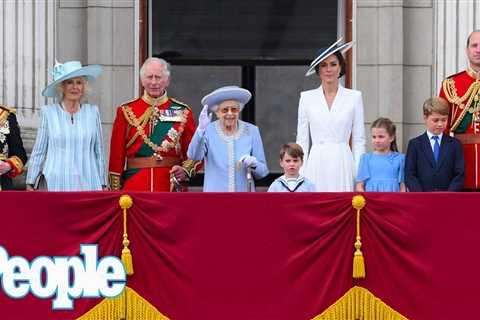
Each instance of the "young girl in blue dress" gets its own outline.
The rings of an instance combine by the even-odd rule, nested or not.
[[[371,129],[371,133],[373,152],[362,154],[360,161],[359,168],[356,180],[356,190],[360,192],[393,192],[406,191],[404,180],[404,171],[405,155],[398,152],[396,141],[396,127],[390,119],[386,118],[379,118],[372,123]]]

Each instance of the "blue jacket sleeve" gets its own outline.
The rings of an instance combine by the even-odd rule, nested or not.
[[[454,139],[453,144],[455,152],[454,169],[453,177],[449,184],[448,191],[462,191],[464,186],[465,164],[464,159],[463,148],[460,142],[456,139]]]
[[[208,127],[204,131],[197,129],[194,134],[188,148],[187,153],[188,158],[197,161],[203,160],[206,155],[208,150],[207,147],[207,141],[206,134]]]
[[[410,192],[420,192],[424,191],[422,187],[418,178],[417,167],[418,155],[418,151],[416,146],[414,142],[416,140],[410,140],[407,149],[405,164],[405,183],[407,187]]]
[[[267,167],[264,151],[262,140],[260,134],[258,127],[254,126],[254,130],[252,134],[252,155],[257,159],[258,163],[253,173],[255,178],[259,179],[264,177],[268,175],[269,171]]]

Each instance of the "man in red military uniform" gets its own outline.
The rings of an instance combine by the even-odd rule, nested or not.
[[[184,191],[182,185],[195,173],[198,163],[188,159],[186,155],[188,147],[195,130],[195,126],[191,110],[187,105],[169,97],[166,90],[170,81],[170,72],[169,64],[162,59],[150,58],[145,61],[140,71],[141,82],[144,88],[143,96],[132,101],[126,102],[117,108],[117,114],[113,126],[111,141],[109,168],[110,185],[113,190],[160,191]]]
[[[466,189],[480,191],[480,30],[476,30],[469,35],[467,42],[466,52],[469,62],[469,66],[466,70],[449,77],[442,82],[442,87],[440,92],[440,96],[446,99],[450,105],[450,112],[446,131],[457,138],[463,144],[465,163],[465,183],[464,185]]]

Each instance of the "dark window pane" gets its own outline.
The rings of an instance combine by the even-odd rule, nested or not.
[[[172,67],[171,83],[168,89],[169,95],[176,98],[192,107],[195,123],[197,124],[199,114],[202,108],[200,101],[202,97],[221,86],[232,85],[241,85],[241,68],[232,66],[184,66],[176,65]]]
[[[221,0],[177,0],[173,1],[152,1],[152,54],[172,60],[206,59],[223,60],[262,60],[279,59],[286,60],[311,59],[319,47],[328,45],[336,40],[337,28],[337,1],[329,0],[278,0],[274,1],[258,0]]]
[[[271,173],[278,173],[282,172],[278,160],[280,147],[286,142],[296,142],[296,132],[298,108],[298,103],[301,91],[312,89],[319,86],[318,77],[314,76],[307,78],[304,77],[305,71],[305,67],[297,66],[280,66],[274,67],[266,66],[256,67],[256,103],[255,122],[260,129],[269,168]]]

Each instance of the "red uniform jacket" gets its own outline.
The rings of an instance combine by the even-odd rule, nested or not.
[[[472,70],[467,70],[451,76],[443,81],[440,96],[447,100],[450,106],[450,111],[446,133],[456,136],[462,142],[463,146],[465,162],[465,182],[464,187],[470,189],[480,189],[480,100],[480,77]]]
[[[187,105],[168,97],[166,94],[156,100],[145,93],[141,98],[125,103],[117,108],[117,114],[113,126],[111,141],[109,168],[110,183],[113,190],[122,189],[140,191],[171,191],[173,186],[169,172],[172,166],[177,164],[183,167],[189,176],[192,176],[198,167],[198,163],[187,159],[187,149],[195,130],[195,124],[193,120],[191,110]]]

